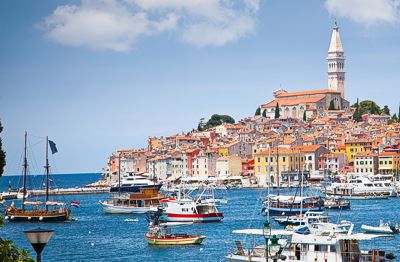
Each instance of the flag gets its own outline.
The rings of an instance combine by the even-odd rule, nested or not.
[[[56,145],[53,141],[49,140],[48,143],[49,141],[49,145],[52,152],[52,154],[54,154],[58,152]]]
[[[71,201],[71,206],[78,207],[80,206],[80,202],[75,201]]]

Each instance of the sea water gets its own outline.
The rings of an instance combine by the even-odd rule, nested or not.
[[[147,231],[145,216],[136,215],[108,215],[104,214],[98,202],[107,199],[108,194],[83,195],[73,195],[65,196],[59,199],[67,202],[74,201],[80,202],[80,208],[72,208],[71,217],[77,218],[77,221],[58,223],[6,223],[0,230],[0,236],[14,241],[15,245],[30,251],[33,257],[35,253],[23,233],[24,230],[40,227],[54,230],[54,234],[43,252],[43,261],[207,261],[225,261],[225,255],[236,250],[234,240],[241,240],[244,246],[250,246],[253,240],[260,244],[264,243],[262,237],[247,236],[231,234],[232,230],[251,228],[261,228],[266,218],[261,212],[262,199],[266,197],[266,190],[258,189],[233,189],[229,190],[216,190],[216,197],[228,199],[228,203],[219,208],[226,218],[220,223],[198,224],[187,226],[177,227],[174,231],[197,234],[202,234],[207,236],[202,245],[160,247],[148,245],[144,236]],[[385,200],[352,201],[352,211],[330,211],[333,223],[342,220],[350,220],[356,224],[355,231],[360,232],[361,224],[378,225],[380,219],[393,223],[400,222],[400,199],[396,198]],[[100,178],[100,174],[67,174],[65,175],[54,175],[51,182],[66,188],[83,186]],[[390,251],[400,253],[400,241],[398,236],[392,240],[384,240],[362,243],[365,248],[375,248],[384,247]],[[21,177],[1,177],[0,182],[0,191],[7,190],[9,180],[15,188],[20,180],[21,185]],[[38,185],[42,185],[43,177],[39,176],[28,178]],[[125,218],[138,218],[139,222],[125,222]],[[274,221],[271,228],[281,228]]]

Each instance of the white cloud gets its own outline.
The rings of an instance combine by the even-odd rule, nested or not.
[[[173,31],[184,41],[199,46],[221,46],[241,38],[254,31],[255,25],[255,14],[259,11],[260,0],[99,0],[82,0],[81,5],[66,5],[58,6],[50,16],[46,17],[39,27],[45,31],[46,36],[58,43],[70,46],[124,52],[131,50],[139,38],[162,33],[168,31]]]
[[[325,5],[330,14],[337,16],[342,17],[350,18],[356,22],[363,23],[369,25],[380,23],[400,23],[400,0],[326,0]]]

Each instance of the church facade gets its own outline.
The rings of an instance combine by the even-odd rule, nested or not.
[[[281,89],[274,92],[274,100],[262,105],[261,106],[261,113],[265,115],[268,118],[273,119],[275,116],[276,105],[279,104],[280,116],[282,118],[302,118],[305,112],[307,119],[313,115],[319,114],[328,109],[332,100],[336,109],[345,109],[349,107],[349,103],[345,98],[345,57],[339,33],[339,29],[336,23],[333,29],[327,57],[328,69],[328,89],[291,92]]]

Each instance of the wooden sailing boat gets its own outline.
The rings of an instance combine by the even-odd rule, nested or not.
[[[45,202],[37,201],[26,201],[26,182],[28,165],[27,156],[27,132],[25,132],[24,160],[23,195],[21,208],[16,208],[13,202],[5,211],[5,218],[11,222],[31,222],[39,221],[43,222],[58,221],[70,221],[70,210],[65,203],[52,201],[49,201],[49,172],[48,149],[49,141],[47,136],[46,139],[46,164],[45,168],[46,172],[46,193]],[[31,207],[30,209],[27,209],[27,205]]]

